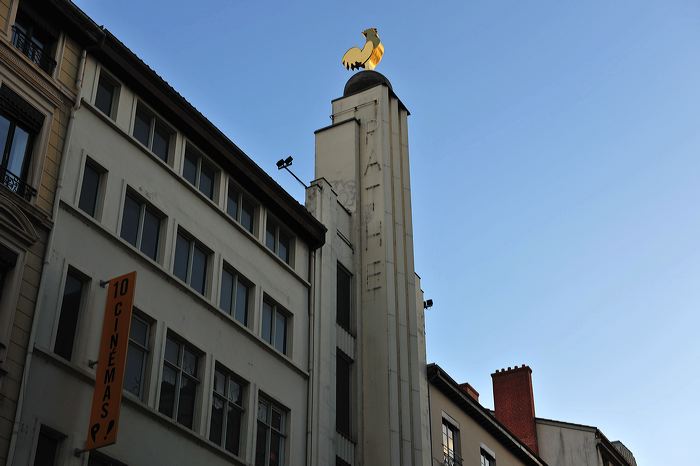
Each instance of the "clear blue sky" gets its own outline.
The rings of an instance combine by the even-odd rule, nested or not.
[[[599,426],[611,440],[620,439],[633,450],[640,465],[691,464],[690,451],[696,441],[700,384],[700,31],[700,3],[696,0],[590,0],[577,2],[504,0],[408,2],[281,2],[218,0],[192,1],[79,0],[78,5],[113,32],[205,114],[300,201],[304,196],[298,184],[273,164],[284,155],[295,156],[293,170],[305,180],[313,179],[314,130],[329,124],[330,100],[339,96],[350,73],[340,67],[340,57],[348,47],[362,44],[361,29],[377,26],[387,51],[379,68],[412,113],[409,123],[417,273],[435,306],[427,313],[428,359],[439,363],[459,381],[468,381],[480,391],[484,405],[492,404],[490,373],[499,368],[525,363],[533,368],[537,415]]]

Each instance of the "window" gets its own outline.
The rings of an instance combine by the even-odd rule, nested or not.
[[[268,217],[267,221],[265,242],[267,247],[283,260],[283,261],[291,265],[291,236],[284,231],[277,222]]]
[[[255,462],[255,466],[283,466],[285,462],[286,411],[267,399],[261,397],[258,403],[257,430]]]
[[[54,47],[56,41],[55,35],[44,29],[35,23],[31,16],[31,13],[25,11],[21,7],[17,14],[16,21],[13,28],[12,44],[32,61],[47,73],[52,74],[57,62],[53,59]]]
[[[183,169],[183,177],[191,184],[196,187],[206,196],[210,199],[214,201],[215,189],[215,183],[217,175],[217,169],[211,164],[192,147],[188,143],[186,151]]]
[[[159,248],[161,223],[163,215],[131,190],[127,190],[124,206],[121,228],[121,237],[131,244],[136,247],[153,260],[157,260]]]
[[[241,383],[233,376],[218,365],[215,371],[209,439],[234,454],[239,455],[243,409],[243,388]]]
[[[100,194],[101,180],[104,170],[99,167],[93,162],[87,159],[84,169],[81,189],[79,201],[79,208],[91,216],[96,218],[97,212],[98,202]]]
[[[55,465],[61,443],[65,436],[54,430],[42,425],[40,428],[34,460],[34,466],[51,466]]]
[[[168,128],[164,122],[158,118],[149,110],[145,106],[142,102],[138,102],[134,121],[133,136],[162,160],[167,163],[169,156],[171,139],[173,134],[172,130]]]
[[[222,273],[222,278],[220,302],[220,307],[223,311],[232,316],[242,324],[247,326],[248,322],[248,317],[249,299],[252,286],[249,281],[233,271],[225,264]]]
[[[88,466],[127,466],[123,463],[109,457],[97,451],[91,451],[88,462]]]
[[[241,224],[245,229],[254,234],[255,203],[254,203],[230,182],[229,184],[227,200],[227,211],[228,215]]]
[[[262,330],[262,338],[273,346],[279,352],[286,354],[288,349],[287,338],[287,333],[288,319],[287,314],[277,305],[265,299],[263,303]]]
[[[70,360],[72,355],[80,310],[85,279],[74,270],[69,268],[66,278],[60,313],[54,346],[54,352],[65,359]]]
[[[111,118],[114,119],[116,112],[115,113],[118,97],[119,85],[101,69],[95,99],[95,106],[106,115]]]
[[[181,231],[178,231],[176,243],[176,248],[174,266],[174,274],[183,281],[190,285],[193,289],[203,295],[206,293],[207,277],[207,270],[210,253],[205,247]]]
[[[444,466],[462,466],[462,460],[459,454],[459,430],[446,420],[442,419],[442,434],[443,456],[443,462]]]
[[[336,307],[337,317],[337,324],[349,332],[351,332],[352,286],[352,275],[338,262],[337,269]]]
[[[351,466],[349,463],[340,458],[341,457],[336,456],[336,466]]]
[[[166,344],[160,395],[159,411],[164,414],[174,419],[179,423],[189,428],[193,428],[197,393],[199,382],[198,373],[199,353],[189,345],[168,334]]]
[[[487,452],[482,448],[481,451],[481,466],[495,466],[495,460],[492,455]]]
[[[129,339],[126,368],[123,388],[143,400],[145,394],[145,386],[146,374],[150,349],[151,323],[134,312],[132,315]]]
[[[352,408],[351,397],[352,390],[351,381],[351,372],[352,360],[337,348],[336,355],[336,430],[347,438],[351,437]]]
[[[7,86],[3,85],[0,90],[0,184],[28,200],[37,192],[27,184],[34,136],[40,131],[43,124],[44,116],[25,101]]]
[[[7,278],[12,272],[16,264],[17,260],[17,254],[13,251],[1,244],[0,245],[0,303],[2,303],[2,299],[4,291],[5,282]]]

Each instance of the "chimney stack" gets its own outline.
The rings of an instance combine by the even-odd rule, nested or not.
[[[534,452],[538,454],[538,445],[535,418],[534,396],[532,387],[531,368],[523,364],[522,366],[498,370],[491,375],[493,384],[494,406],[496,419],[502,423],[525,444]]]
[[[465,382],[466,383],[459,384],[460,389],[469,396],[477,402],[479,401],[479,394],[470,384]]]

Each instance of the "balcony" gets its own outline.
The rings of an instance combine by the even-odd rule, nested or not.
[[[463,466],[462,458],[451,450],[450,450],[443,453],[443,466]]]
[[[13,32],[12,41],[13,45],[48,74],[52,74],[57,62],[50,56],[49,48],[37,40],[30,37],[21,26],[16,24],[12,26]]]
[[[21,197],[28,201],[30,201],[33,196],[37,194],[37,191],[20,178],[9,171],[4,167],[0,166],[0,184]]]

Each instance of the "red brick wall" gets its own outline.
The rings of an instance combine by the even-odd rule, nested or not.
[[[525,444],[536,453],[538,453],[537,435],[536,431],[534,399],[531,376],[532,370],[524,365],[519,367],[498,370],[492,375],[495,414],[497,419],[502,423]]]

